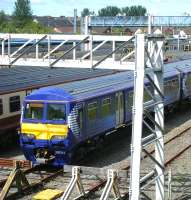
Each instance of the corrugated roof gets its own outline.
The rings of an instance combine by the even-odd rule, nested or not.
[[[52,87],[44,88],[38,91],[37,91],[26,97],[27,100],[42,100],[53,101],[57,100],[62,101],[72,100],[77,101],[83,99],[89,99],[99,95],[106,95],[115,91],[132,88],[133,86],[133,72],[131,71],[125,71],[127,72],[123,72],[111,75],[104,76],[75,82],[67,83],[61,86],[57,87]],[[165,70],[164,77],[173,76],[179,74],[178,70],[176,70],[174,65],[168,65]]]
[[[104,70],[98,69],[94,70],[88,69],[70,68],[47,68],[41,67],[17,66],[19,67],[14,67],[10,69],[0,69],[0,94],[3,94],[27,89],[31,89],[43,87],[53,85],[70,82],[70,89],[71,91],[73,86],[78,88],[78,84],[73,81],[88,79],[104,75],[109,75],[116,72],[112,70]],[[191,59],[186,59],[188,60],[184,60],[166,64],[165,65],[166,73],[168,69],[177,67],[186,68],[191,64]],[[91,81],[86,80],[80,83],[85,88],[91,86]],[[108,80],[112,85],[112,81],[108,79]],[[98,85],[98,82],[95,78],[95,80]],[[98,79],[99,81],[102,79]],[[77,86],[74,85],[77,84]],[[132,72],[127,72],[130,73]]]
[[[63,83],[79,80],[87,79],[103,75],[115,73],[117,71],[109,70],[98,70],[100,69],[93,70],[89,69],[69,68],[48,68],[40,67],[22,66],[18,66],[8,69],[9,68],[4,69],[0,69],[0,94],[2,94],[29,89],[39,88],[45,86],[53,85]]]

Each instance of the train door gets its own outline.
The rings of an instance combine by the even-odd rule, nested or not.
[[[117,94],[116,92],[115,101],[116,117],[116,126],[118,126],[124,122],[124,99],[123,92],[118,92]]]

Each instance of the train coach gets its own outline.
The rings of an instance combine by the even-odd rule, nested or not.
[[[133,101],[133,76],[132,72],[122,72],[116,74],[82,81],[65,84],[60,87],[49,87],[40,89],[27,96],[24,101],[21,119],[21,123],[20,144],[26,158],[35,164],[42,163],[50,163],[55,166],[60,166],[71,163],[74,158],[82,158],[90,150],[96,148],[104,140],[104,136],[115,129],[128,123],[131,121],[131,113]],[[164,101],[165,107],[169,109],[182,100],[189,98],[191,89],[191,67],[187,65],[191,60],[187,60],[165,65],[164,80],[164,90],[165,96]],[[146,89],[144,98],[145,104],[152,106],[151,98]],[[153,89],[146,79],[145,84],[148,90],[153,94]]]
[[[118,71],[106,70],[98,70],[94,71],[87,69],[83,69],[51,68],[53,69],[43,67],[17,66],[18,67],[6,68],[0,69],[0,144],[6,144],[13,139],[16,134],[13,134],[18,126],[19,128],[20,115],[22,103],[25,97],[35,90],[44,87],[52,85],[58,86],[68,82],[73,82],[79,80],[88,79],[92,78],[106,75],[115,73]]]

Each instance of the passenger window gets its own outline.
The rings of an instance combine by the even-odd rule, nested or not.
[[[115,97],[115,105],[116,111],[119,110],[119,104],[118,99],[119,98]]]
[[[95,120],[97,116],[97,102],[92,102],[94,103],[89,103],[88,106],[88,118],[91,122],[91,120]]]
[[[165,83],[164,86],[164,91],[165,95],[169,93],[171,89],[170,82],[171,81],[169,81]]]
[[[12,96],[14,97],[10,97],[9,100],[9,104],[10,112],[15,112],[20,110],[20,96]]]
[[[123,109],[123,95],[120,95],[120,109]]]
[[[186,84],[187,86],[191,86],[191,75],[188,75],[187,79],[186,80]]]
[[[127,101],[127,107],[128,111],[132,112],[130,111],[132,111],[133,101],[133,96],[134,92],[133,91],[129,91],[128,93],[128,97],[126,103]]]
[[[0,100],[0,115],[4,114],[3,113],[3,103],[1,98]]]
[[[111,110],[111,98],[106,98],[102,100],[102,101],[101,116],[104,117],[108,116],[109,114],[110,116]]]
[[[179,79],[175,79],[171,82],[173,82],[173,86],[175,90],[178,88],[179,81],[177,80]]]
[[[133,100],[133,96],[134,92],[132,91],[131,91],[129,93],[129,98],[132,98]]]
[[[144,102],[148,102],[148,101],[152,100],[152,98],[148,92],[147,90],[151,91],[151,87],[148,87],[147,85],[147,89],[148,90],[144,89]]]

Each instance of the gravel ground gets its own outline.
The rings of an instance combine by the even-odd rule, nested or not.
[[[129,150],[131,139],[130,135],[131,131],[130,127],[121,129],[120,134],[118,132],[108,137],[104,146],[104,149],[98,150],[91,153],[88,156],[81,164],[83,165],[95,167],[116,168],[126,165],[122,162],[125,158],[127,165],[129,162],[130,150]],[[190,156],[191,154],[190,150],[182,155],[182,159],[175,162],[171,165],[173,177],[176,178],[172,178],[173,184],[172,190],[175,191],[175,196],[177,197],[176,193],[182,195],[182,191],[188,187],[182,187],[185,185],[183,181],[187,180],[189,179],[191,184],[191,180],[190,166],[191,160]],[[190,122],[189,120],[191,115],[191,109],[187,108],[191,105],[185,104],[182,109],[172,113],[167,117],[165,125],[165,129],[168,134],[164,137],[169,138],[173,135],[180,131],[180,125],[182,125],[181,129],[182,128],[186,128]],[[63,183],[63,177],[61,176],[55,180],[45,185],[44,184],[44,188],[54,188],[65,189],[66,183]],[[20,158],[21,154],[19,148],[16,148],[16,150],[12,150],[7,152],[0,153],[5,157],[16,158]],[[127,191],[127,185],[125,179],[121,185],[121,190]],[[190,143],[190,140],[182,140],[182,145]],[[20,199],[32,199],[32,194]],[[99,199],[101,192],[96,193],[98,199]],[[170,148],[173,151],[175,144]],[[96,199],[95,195],[92,199]],[[171,199],[175,199],[174,197]],[[99,181],[99,179],[96,180]]]
[[[172,199],[175,200],[184,200],[191,199],[191,167],[190,169],[191,161],[191,148],[190,148],[176,160],[169,165],[166,169],[166,173],[167,172],[171,171],[172,175],[171,184],[172,192]],[[190,133],[191,135],[191,132]]]
[[[164,150],[165,158],[165,162],[166,162],[171,158],[177,154],[177,152],[179,152],[189,145],[191,144],[191,140],[190,133],[191,135],[191,130],[189,130],[187,131],[177,138],[169,143],[165,145]],[[154,169],[154,162],[152,162],[152,160],[147,157],[147,158],[142,161],[142,163],[141,170],[143,171],[147,170],[150,171],[153,167]],[[191,122],[191,120],[190,120],[183,125],[187,126],[186,125],[190,126]],[[171,133],[173,132],[174,135],[176,132],[175,130],[180,131],[180,127],[178,130],[176,129],[172,131],[169,133],[173,134]],[[182,130],[184,130],[182,126],[181,129]],[[166,137],[165,140],[167,139]]]

